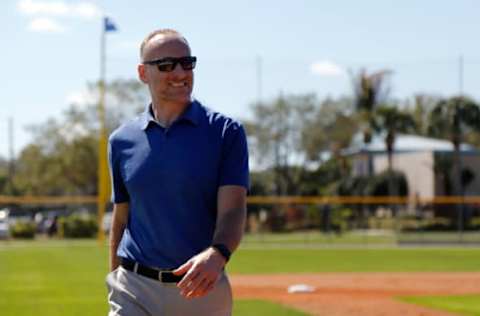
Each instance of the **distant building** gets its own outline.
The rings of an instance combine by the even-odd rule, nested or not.
[[[448,186],[446,178],[450,178],[450,182],[453,183],[453,175],[451,171],[451,163],[453,159],[454,148],[450,141],[430,138],[413,135],[397,135],[394,145],[393,162],[393,169],[403,172],[406,176],[409,188],[409,195],[412,199],[416,197],[425,198],[447,195]],[[388,168],[388,158],[385,143],[383,136],[375,136],[369,144],[365,145],[362,141],[360,135],[354,139],[353,145],[343,152],[352,158],[352,171],[354,176],[380,173]],[[470,180],[468,185],[464,189],[465,195],[480,195],[480,151],[467,144],[461,144],[461,168]]]

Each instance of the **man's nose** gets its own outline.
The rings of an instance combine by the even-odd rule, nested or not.
[[[186,75],[187,71],[184,70],[180,63],[177,63],[174,68],[172,72],[173,75],[178,76],[182,76]]]

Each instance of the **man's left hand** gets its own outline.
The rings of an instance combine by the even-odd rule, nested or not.
[[[213,289],[217,281],[220,277],[226,262],[225,258],[216,250],[210,247],[192,258],[180,267],[172,272],[176,275],[180,275],[185,274],[182,280],[176,285],[180,290],[182,295],[187,298],[192,298],[201,297],[205,295]]]

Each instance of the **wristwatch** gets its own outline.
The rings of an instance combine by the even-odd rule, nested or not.
[[[214,248],[225,258],[226,262],[228,262],[231,256],[231,252],[225,244],[217,243],[219,244],[213,244],[212,247]]]

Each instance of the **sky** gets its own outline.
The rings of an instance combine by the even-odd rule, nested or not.
[[[72,103],[82,103],[86,98],[86,83],[98,81],[100,71],[100,40],[103,16],[108,16],[117,25],[118,31],[107,33],[107,80],[136,78],[139,44],[150,31],[160,28],[174,28],[183,33],[198,59],[195,75],[194,95],[207,106],[241,120],[251,117],[250,107],[256,100],[268,101],[281,94],[316,93],[319,98],[350,95],[352,90],[349,72],[364,68],[370,71],[388,69],[392,71],[390,81],[392,98],[408,98],[417,93],[427,93],[447,97],[462,92],[480,100],[480,42],[478,36],[480,28],[480,2],[473,0],[440,1],[392,0],[337,1],[311,0],[284,1],[272,0],[217,1],[211,0],[193,1],[125,1],[8,0],[0,2],[0,33],[2,40],[0,67],[0,156],[9,158],[8,121],[13,120],[15,156],[32,140],[27,127],[57,117]],[[462,55],[464,75],[460,76],[460,61]]]

